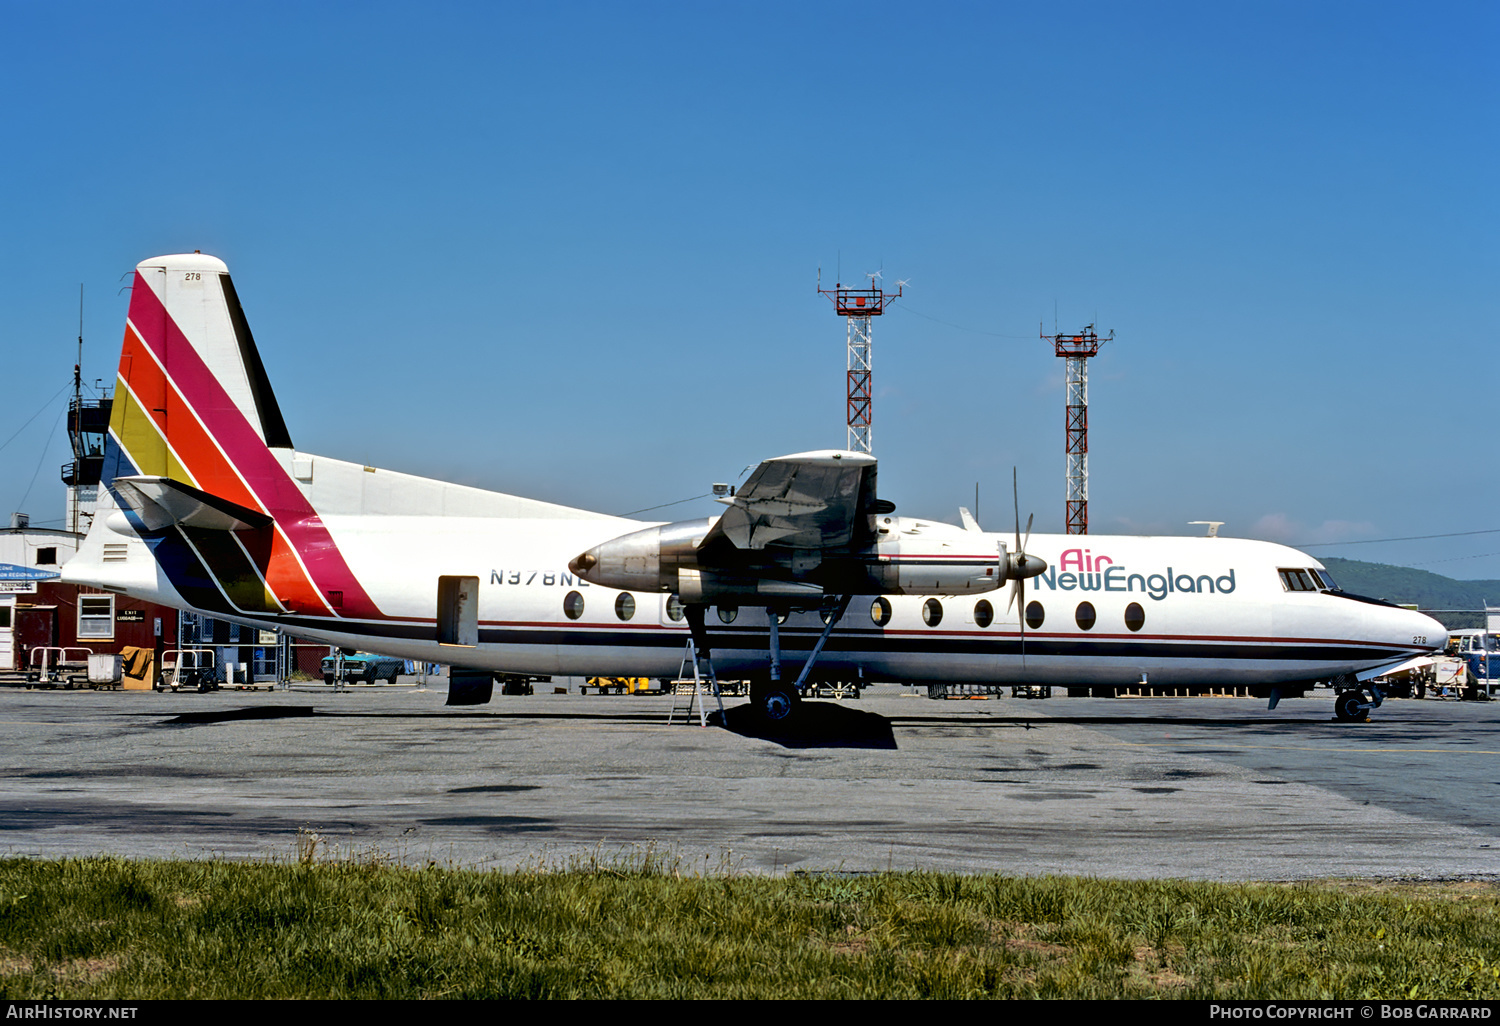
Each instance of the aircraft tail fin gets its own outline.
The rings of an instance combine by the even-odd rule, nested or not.
[[[149,258],[136,267],[100,481],[175,589],[194,608],[217,613],[249,615],[284,612],[320,615],[378,617],[382,615],[351,571],[308,498],[290,473],[292,442],[224,262],[198,253]],[[108,515],[93,530],[112,532]],[[93,570],[101,580],[113,569],[101,565]],[[83,560],[74,575],[90,573]]]
[[[234,473],[235,465],[269,448],[291,448],[289,434],[225,264],[214,257],[194,253],[151,258],[136,267],[110,428],[116,444],[106,458],[104,484],[118,477],[147,476],[177,481],[250,508],[256,505]]]

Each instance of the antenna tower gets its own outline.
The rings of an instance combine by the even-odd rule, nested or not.
[[[1081,535],[1088,533],[1088,450],[1087,437],[1088,417],[1087,360],[1097,354],[1102,344],[1113,339],[1113,331],[1102,340],[1090,324],[1077,335],[1040,335],[1044,339],[1054,342],[1055,356],[1066,359],[1066,406],[1065,411],[1066,461],[1066,534]]]
[[[872,362],[871,319],[882,314],[886,303],[901,297],[905,282],[898,282],[898,290],[893,295],[874,285],[880,273],[869,274],[870,287],[866,289],[847,288],[837,283],[834,290],[823,290],[819,283],[818,292],[827,296],[834,302],[837,314],[847,319],[847,404],[848,450],[872,454]]]

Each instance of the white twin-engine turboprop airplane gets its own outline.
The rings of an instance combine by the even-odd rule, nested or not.
[[[792,715],[807,680],[1052,683],[1106,688],[1133,685],[1249,685],[1273,701],[1327,679],[1343,685],[1334,705],[1340,718],[1362,718],[1382,697],[1370,678],[1445,645],[1445,628],[1425,615],[1339,592],[1315,559],[1281,545],[1223,538],[1041,536],[1033,539],[982,532],[965,510],[961,527],[898,516],[876,493],[876,462],[866,454],[824,450],[765,461],[716,517],[673,524],[643,523],[304,454],[293,446],[224,263],[191,253],[145,260],[136,269],[110,426],[98,512],[81,550],[63,569],[66,580],[297,636],[490,674],[671,676],[679,672],[688,637],[719,673],[750,678],[753,704],[770,720]],[[487,701],[489,677],[467,692],[455,684],[449,701]]]

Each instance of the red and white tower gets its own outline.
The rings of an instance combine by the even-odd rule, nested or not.
[[[889,295],[875,285],[879,272],[870,275],[870,289],[851,289],[836,283],[835,290],[817,290],[834,301],[837,314],[847,318],[847,404],[848,450],[872,454],[872,364],[871,317],[882,315],[885,304],[900,297],[905,282],[898,282],[898,292]]]
[[[1055,355],[1066,360],[1066,405],[1065,416],[1066,456],[1066,534],[1088,534],[1088,448],[1087,439],[1088,417],[1087,360],[1096,355],[1102,343],[1113,339],[1113,330],[1105,339],[1100,339],[1092,325],[1088,325],[1079,334],[1046,336],[1040,337],[1054,342]]]

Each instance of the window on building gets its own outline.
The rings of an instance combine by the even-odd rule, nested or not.
[[[78,615],[77,638],[82,639],[110,640],[114,638],[114,595],[80,595],[78,602]]]
[[[57,555],[57,549],[54,545],[53,547],[41,547],[37,549],[36,558],[36,566],[54,566],[58,564]]]

